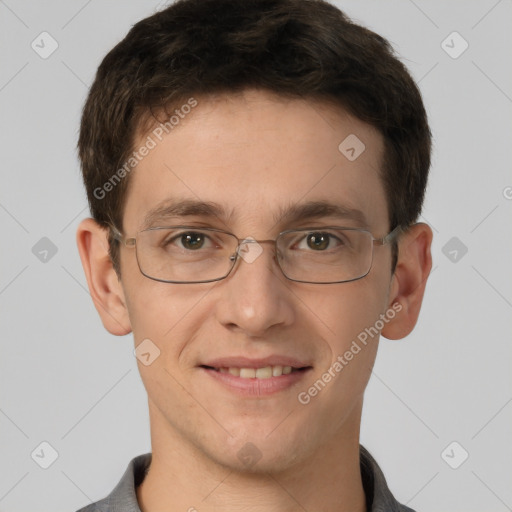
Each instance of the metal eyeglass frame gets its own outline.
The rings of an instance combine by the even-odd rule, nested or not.
[[[223,233],[231,236],[236,239],[238,243],[235,252],[229,257],[232,262],[232,265],[226,274],[219,278],[197,281],[174,281],[156,278],[148,275],[142,269],[140,265],[139,258],[136,250],[136,259],[140,272],[146,277],[155,281],[172,284],[196,284],[214,282],[222,280],[228,277],[234,269],[239,258],[239,252],[241,245],[249,243],[273,243],[275,252],[277,248],[277,241],[280,236],[293,232],[319,231],[326,229],[334,229],[367,232],[372,238],[373,248],[375,245],[382,246],[395,240],[404,229],[399,225],[382,238],[375,238],[371,232],[363,228],[358,228],[338,226],[326,226],[296,229],[291,229],[280,232],[275,239],[260,240],[248,239],[239,239],[235,234],[221,229],[192,226],[187,225],[157,226],[148,228],[140,231],[133,237],[124,238],[122,234],[113,224],[108,224],[113,234],[113,238],[127,247],[127,248],[136,247],[136,238],[139,233],[146,231],[175,228],[205,231],[210,231]],[[373,249],[372,251],[372,257],[369,269],[364,275],[349,280],[322,282],[308,281],[295,279],[288,277],[282,268],[278,258],[275,258],[279,268],[286,279],[296,282],[312,284],[339,284],[356,281],[365,277],[369,274],[373,264]]]

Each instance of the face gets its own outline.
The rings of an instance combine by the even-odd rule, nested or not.
[[[341,284],[311,284],[288,281],[279,270],[272,244],[261,243],[262,252],[252,263],[241,258],[225,280],[199,284],[169,284],[148,279],[139,271],[134,248],[121,247],[121,281],[136,346],[148,338],[161,353],[149,366],[137,362],[149,397],[152,437],[175,439],[221,465],[242,469],[247,462],[241,454],[258,459],[257,468],[262,471],[285,469],[312,456],[324,443],[346,436],[357,437],[363,394],[376,356],[378,335],[353,348],[359,334],[374,325],[390,306],[391,246],[375,246],[372,269],[365,278]],[[132,173],[124,210],[123,233],[130,238],[144,227],[149,213],[163,206],[184,201],[216,204],[216,215],[198,209],[153,216],[150,226],[184,225],[216,228],[232,232],[240,239],[269,240],[288,229],[333,226],[367,228],[377,239],[387,234],[389,227],[385,194],[379,175],[383,153],[383,139],[375,129],[351,116],[339,107],[311,101],[291,100],[260,91],[246,91],[240,95],[219,96],[213,99],[197,98],[198,106],[151,150]],[[349,210],[344,217],[329,211],[304,219],[285,214],[310,202],[325,202]],[[352,162],[337,147],[352,133],[366,145],[364,151]],[[268,378],[243,378],[259,367],[293,366],[293,372]],[[148,134],[144,134],[135,146],[142,144]],[[268,368],[257,375],[268,376]]]

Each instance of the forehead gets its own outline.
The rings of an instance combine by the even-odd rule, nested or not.
[[[344,209],[361,212],[369,227],[387,229],[387,205],[380,176],[383,153],[383,138],[376,129],[352,116],[339,106],[319,101],[287,98],[263,91],[249,90],[240,94],[195,98],[196,104],[193,109],[177,107],[177,112],[166,130],[157,124],[148,132],[139,136],[134,145],[135,150],[144,145],[153,146],[132,171],[126,199],[123,224],[127,232],[140,229],[154,213],[181,202],[212,204],[224,217],[196,210],[197,217],[210,215],[225,223],[233,230],[242,225],[263,231],[286,217],[285,213],[311,203],[327,203]],[[361,223],[361,216],[355,215],[353,222]]]

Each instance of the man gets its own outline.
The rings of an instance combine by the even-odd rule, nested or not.
[[[416,221],[421,210],[430,162],[430,133],[419,90],[383,38],[351,22],[336,7],[319,0],[182,0],[137,24],[101,63],[83,112],[79,143],[83,174],[93,218],[81,222],[76,239],[92,297],[106,329],[116,336],[133,332],[139,370],[148,394],[152,453],[135,457],[111,495],[81,511],[323,511],[328,512],[409,511],[395,500],[376,461],[358,444],[363,396],[376,357],[379,335],[395,340],[409,335],[417,320],[431,263],[431,229]]]

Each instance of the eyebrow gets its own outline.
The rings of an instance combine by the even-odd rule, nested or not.
[[[149,211],[145,216],[142,225],[142,229],[146,229],[158,223],[174,217],[216,217],[222,220],[230,217],[222,206],[216,203],[196,200],[185,199],[183,200],[169,200],[165,201]]]
[[[166,200],[145,215],[142,225],[142,230],[173,218],[194,217],[210,218],[214,217],[225,223],[233,216],[234,210],[228,211],[218,203],[187,199],[179,200]],[[281,223],[290,223],[329,217],[354,221],[362,227],[368,227],[367,218],[361,210],[322,200],[303,203],[293,203],[288,206],[279,208],[273,218],[276,224]]]

